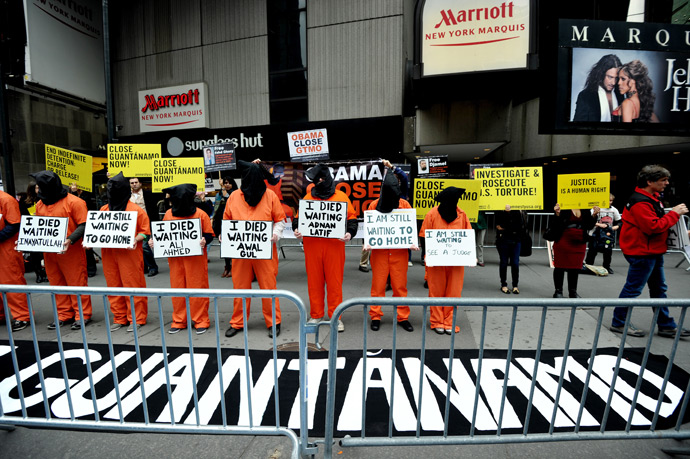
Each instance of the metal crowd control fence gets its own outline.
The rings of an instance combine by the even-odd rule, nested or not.
[[[20,377],[20,368],[15,349],[15,337],[8,319],[9,346],[16,383],[18,399],[13,401],[21,407],[21,416],[9,416],[7,407],[3,407],[0,398],[0,427],[8,431],[17,426],[136,432],[265,435],[284,435],[292,441],[291,457],[295,458],[313,454],[317,448],[310,448],[307,441],[306,406],[307,350],[305,326],[308,312],[301,299],[291,292],[283,290],[231,290],[75,287],[0,285],[5,316],[11,317],[7,302],[7,293],[26,294],[31,317],[35,317],[34,297],[40,294],[50,295],[54,322],[58,323],[55,295],[60,294],[102,296],[107,336],[108,357],[111,362],[117,414],[115,421],[108,421],[101,417],[96,393],[94,373],[92,369],[92,356],[85,327],[81,327],[82,358],[86,367],[88,387],[83,393],[89,392],[93,406],[89,413],[94,420],[79,419],[75,412],[75,391],[67,371],[65,343],[59,326],[55,330],[63,382],[69,413],[68,418],[59,419],[51,414],[49,403],[49,389],[42,364],[35,320],[30,325],[36,366],[44,412],[44,417],[32,417],[27,414],[27,404]],[[260,426],[252,416],[252,383],[247,331],[244,327],[244,363],[248,416],[248,425],[228,425],[224,392],[229,381],[223,381],[223,363],[221,356],[219,301],[242,297],[244,323],[247,325],[246,298],[271,298],[273,325],[276,317],[276,299],[286,299],[294,303],[299,312],[299,383],[300,439],[292,429],[280,425],[280,401],[276,368],[277,356],[275,324],[273,328],[273,393],[275,400],[275,426]],[[161,359],[164,367],[169,423],[150,420],[142,363],[140,329],[132,327],[144,422],[125,422],[122,392],[116,366],[116,359],[110,327],[110,311],[107,296],[115,295],[129,297],[130,307],[134,308],[134,297],[156,297],[159,317]],[[215,327],[210,330],[215,332],[215,352],[218,363],[218,398],[223,425],[203,425],[200,421],[200,403],[192,337],[192,325],[190,311],[190,298],[210,298],[209,315],[215,319]],[[191,379],[190,384],[193,391],[193,412],[186,418],[191,423],[177,423],[175,414],[162,301],[162,298],[184,298],[186,306]],[[223,312],[232,311],[232,300],[222,304],[229,309]],[[82,316],[82,298],[77,296],[81,318]],[[213,391],[210,385],[203,395]],[[50,386],[55,389],[55,377]],[[137,316],[132,309],[132,318]]]
[[[682,430],[681,425],[687,409],[688,398],[683,396],[677,423],[671,430],[655,430],[678,348],[681,330],[690,300],[657,300],[531,299],[507,300],[470,298],[390,298],[356,298],[345,301],[335,309],[333,317],[339,317],[352,308],[361,307],[363,327],[362,360],[361,436],[357,438],[346,436],[339,442],[343,446],[390,446],[484,444],[543,442],[570,440],[690,438],[690,430]],[[581,431],[584,407],[591,381],[594,381],[593,369],[605,308],[628,307],[625,329],[630,323],[634,307],[655,307],[650,329],[654,330],[660,306],[683,308],[678,323],[678,330],[673,341],[655,409],[649,430],[630,430],[637,405],[642,399],[641,388],[654,336],[652,331],[647,337],[640,371],[632,394],[625,394],[630,401],[630,409],[624,431],[610,431],[606,429],[613,402],[620,399],[617,386],[627,335],[622,335],[611,380],[605,382],[610,386],[599,431]],[[366,380],[368,321],[367,309],[370,305],[393,306],[395,310],[391,317],[397,316],[397,306],[423,307],[423,322],[421,326],[421,339],[419,381],[409,381],[413,391],[417,389],[415,436],[393,436],[393,408],[395,404],[396,352],[396,324],[393,328],[391,347],[391,381],[380,380],[388,389],[388,437],[369,437],[366,433],[366,400],[368,389]],[[448,354],[448,377],[446,381],[443,434],[436,436],[420,436],[424,399],[422,392],[426,375],[424,368],[430,306],[450,306],[454,308],[452,332]],[[534,351],[534,366],[522,434],[502,434],[503,424],[515,337],[518,310],[527,307],[541,309],[541,319],[538,325],[538,337]],[[512,311],[499,412],[492,412],[497,426],[495,435],[477,432],[478,405],[487,394],[480,394],[487,330],[487,316],[505,307]],[[573,428],[566,432],[554,432],[556,416],[563,407],[559,406],[559,398],[566,395],[563,389],[567,359],[569,355],[576,311],[584,307],[598,309],[598,318],[593,333],[592,347],[583,390]],[[570,311],[561,366],[556,390],[547,394],[553,406],[550,416],[550,427],[547,433],[534,433],[529,431],[530,417],[534,412],[535,394],[545,392],[546,388],[535,389],[543,344],[547,312],[558,309]],[[456,345],[455,327],[457,322],[458,308],[479,308],[482,314],[475,387],[458,387],[453,374]],[[320,323],[330,327],[330,342],[327,387],[326,427],[325,432],[325,457],[332,457],[336,392],[338,343],[337,320]],[[466,419],[472,424],[468,435],[448,435],[451,392],[474,391],[474,407],[471,416]],[[682,392],[687,395],[690,388],[690,380]],[[348,411],[356,409],[350,405]]]

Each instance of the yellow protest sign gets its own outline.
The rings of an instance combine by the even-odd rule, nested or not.
[[[84,191],[92,192],[92,157],[88,155],[83,154],[46,144],[45,147],[46,165],[46,169],[55,172],[61,179],[63,185],[68,185],[75,181],[78,188]]]
[[[176,158],[172,159],[154,159],[153,161],[152,192],[161,192],[165,188],[186,183],[197,184],[197,191],[205,191],[204,158]]]
[[[161,144],[108,144],[108,170],[111,177],[116,176],[121,171],[125,177],[152,177],[153,171],[153,160],[157,159],[161,159]]]
[[[479,205],[479,210],[504,210],[506,205],[510,205],[513,210],[532,210],[543,209],[543,180],[541,167],[510,167],[506,168],[489,168],[475,169],[475,179],[481,183],[481,195]]]
[[[589,209],[595,206],[608,209],[609,205],[610,173],[569,174],[557,175],[557,201],[560,205],[561,209]]]
[[[453,186],[459,188],[464,188],[465,192],[458,202],[458,206],[466,213],[471,222],[476,222],[478,215],[481,184],[477,180],[455,179],[440,179],[415,179],[414,184],[413,207],[416,209],[417,219],[423,219],[430,210],[439,204],[434,199],[443,189]]]

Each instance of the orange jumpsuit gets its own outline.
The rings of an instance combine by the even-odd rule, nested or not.
[[[464,279],[464,267],[460,266],[435,267],[427,266],[429,297],[461,297]],[[471,229],[469,219],[461,209],[457,207],[457,218],[449,224],[440,216],[437,206],[425,215],[419,235],[423,238],[427,229]],[[430,307],[430,325],[432,329],[441,328],[451,331],[453,307]],[[456,333],[460,331],[456,325]]]
[[[239,220],[280,222],[285,219],[285,215],[277,195],[271,189],[266,189],[259,203],[254,207],[250,207],[245,200],[243,190],[236,190],[229,196],[223,217],[224,220]],[[277,259],[243,259],[235,258],[232,264],[232,280],[234,289],[251,289],[252,281],[255,275],[261,289],[276,290]],[[230,324],[232,328],[239,329],[244,327],[243,319],[242,298],[234,298],[234,308]],[[272,327],[272,300],[265,297],[262,301],[262,310],[267,328]],[[276,324],[281,324],[280,302],[276,299]],[[251,302],[248,297],[246,301],[247,307],[246,314],[249,319]],[[272,257],[276,257],[275,243],[273,244]]]
[[[3,261],[3,265],[0,271],[0,284],[26,285],[26,281],[24,277],[24,262],[22,254],[15,250],[15,245],[18,238],[18,233],[0,243],[0,257]],[[17,200],[4,191],[0,191],[0,230],[4,229],[7,224],[19,224],[21,220],[20,210]],[[7,293],[7,301],[13,320],[29,322],[30,318],[27,303],[26,295],[18,293]],[[0,299],[0,318],[5,318],[4,309]]]
[[[407,297],[408,249],[371,249],[370,261],[372,268],[372,276],[371,297],[385,297],[386,286],[388,277],[390,276],[393,293],[393,297]],[[398,323],[409,319],[410,310],[408,306],[398,306],[397,311],[397,317]],[[369,312],[370,316],[372,320],[380,320],[383,315],[381,310],[381,306],[371,306]],[[398,209],[411,209],[410,205],[405,199],[400,199]],[[379,200],[378,198],[370,204],[368,210],[376,210]]]
[[[170,282],[172,288],[192,288],[196,289],[209,288],[208,273],[208,261],[205,246],[202,255],[182,257],[169,257],[168,261],[170,269]],[[209,303],[209,298],[198,297],[189,299],[191,319],[196,328],[207,328],[211,325],[208,313]],[[172,210],[168,210],[163,219],[163,221],[192,219],[197,218],[201,220],[201,232],[207,234],[214,234],[209,216],[204,211],[197,209],[194,214],[186,217],[177,217],[172,215]],[[172,327],[182,329],[187,327],[186,303],[184,298],[174,297],[172,301],[173,305],[173,320]]]
[[[294,213],[291,207],[281,202],[281,206],[283,210],[285,215],[284,222],[287,227],[290,224],[294,216]],[[275,266],[276,277],[278,275],[279,267],[279,257],[278,248],[277,244],[273,244],[273,259]]]
[[[122,248],[103,248],[101,252],[102,258],[103,270],[108,287],[119,287],[146,288],[146,282],[144,273],[143,250],[142,242],[138,242],[137,247],[133,250]],[[132,323],[130,296],[109,296],[110,308],[113,315],[113,322],[117,324],[124,324]],[[128,200],[125,211],[137,211],[137,216],[135,234],[141,234],[150,235],[150,223],[146,212],[138,205]],[[134,297],[136,323],[142,325],[146,324],[148,309],[148,297]],[[109,211],[109,206],[105,205],[99,210],[104,211]]]
[[[304,237],[303,242],[309,294],[311,317],[321,319],[324,315],[324,307],[325,283],[328,294],[327,300],[329,317],[331,317],[335,309],[342,301],[342,287],[344,271],[345,253],[345,242],[336,239],[312,237]],[[341,190],[337,190],[327,201],[339,201],[347,203],[347,220],[356,219],[356,213],[348,197]],[[320,199],[313,197],[309,191],[303,199],[320,201]]]
[[[72,244],[64,254],[54,253],[44,253],[44,259],[46,272],[51,286],[87,286],[86,254],[80,240],[76,245]],[[86,222],[87,216],[87,207],[85,201],[68,193],[66,197],[51,205],[46,205],[40,200],[36,205],[36,216],[68,217],[68,236],[81,224]],[[56,295],[56,300],[58,319],[62,321],[71,319],[80,320],[78,302],[75,295]],[[92,315],[91,296],[82,295],[81,297],[84,320],[90,319]]]

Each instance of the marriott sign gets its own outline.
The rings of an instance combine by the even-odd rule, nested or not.
[[[146,90],[139,91],[138,97],[140,128],[141,133],[158,131],[186,129],[208,127],[207,95],[208,91],[205,82],[186,85]]]

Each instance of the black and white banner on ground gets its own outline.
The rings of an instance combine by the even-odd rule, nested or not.
[[[137,212],[133,211],[89,211],[86,223],[83,243],[86,247],[95,248],[125,248],[132,247],[134,243],[137,219]]]
[[[27,216],[21,216],[20,227],[16,250],[24,252],[41,252],[58,253],[62,252],[67,235],[68,221],[68,217]]]
[[[378,249],[399,248],[408,249],[413,246],[418,246],[418,240],[416,218],[416,209],[395,209],[388,213],[382,213],[374,210],[364,212],[364,219],[365,245],[369,245],[373,249]]]
[[[223,220],[222,225],[221,250],[221,258],[262,259],[272,259],[272,244],[271,240],[273,228],[272,222],[268,221],[253,221]]]
[[[154,258],[192,256],[203,254],[200,244],[202,236],[200,219],[182,219],[180,220],[175,220],[152,222],[152,239],[154,244],[153,248]]]
[[[299,203],[299,212],[298,231],[304,236],[309,237],[332,238],[341,238],[345,236],[346,230],[347,208],[347,203],[338,201],[301,200]]]
[[[606,431],[624,430],[632,408],[631,404],[638,378],[642,380],[631,423],[633,429],[649,429],[656,409],[660,406],[657,430],[675,427],[690,375],[674,364],[664,394],[660,393],[668,363],[665,357],[651,354],[643,371],[641,365],[644,355],[643,349],[625,349],[615,384]],[[341,351],[338,358],[334,425],[336,429],[335,437],[361,434],[363,377],[367,384],[365,432],[367,436],[387,436],[391,373],[391,351],[385,350],[368,355],[365,376],[362,351]],[[142,372],[149,417],[153,423],[170,423],[170,402],[176,423],[196,425],[193,397],[191,359],[187,348],[167,347],[171,389],[171,402],[167,396],[163,355],[159,347],[141,346]],[[101,421],[120,423],[112,372],[114,363],[117,370],[124,422],[143,422],[142,393],[134,348],[128,345],[114,345],[114,355],[110,355],[106,344],[91,344],[89,350],[97,407]],[[70,419],[68,396],[72,401],[76,420],[95,419],[84,350],[80,344],[64,343],[69,395],[66,391],[57,342],[40,342],[39,346],[48,406],[53,418]],[[394,435],[415,435],[419,398],[420,350],[398,350],[396,354],[395,391],[393,413]],[[448,435],[468,435],[471,426],[477,380],[478,350],[456,351],[453,362]],[[421,424],[421,435],[438,435],[442,433],[449,363],[447,350],[427,350],[423,366]],[[508,388],[503,413],[502,434],[523,433],[535,364],[535,351],[513,351],[509,369]],[[506,350],[486,350],[483,357],[475,427],[479,434],[493,434],[497,430],[506,366]],[[549,431],[563,359],[563,351],[542,351],[537,370],[528,433],[545,433]],[[244,350],[223,348],[221,354],[227,424],[249,426],[249,399]],[[587,373],[591,350],[573,350],[565,360],[565,371],[554,428],[557,433],[574,431]],[[583,431],[600,430],[609,394],[618,348],[597,349],[580,424]],[[272,351],[249,351],[249,364],[253,422],[257,425],[275,425],[274,366]],[[200,425],[222,425],[218,367],[216,348],[194,348]],[[280,402],[280,425],[299,430],[299,366],[297,352],[278,352],[277,367]],[[310,353],[308,365],[308,423],[310,436],[323,436],[325,411],[328,353]],[[46,417],[33,343],[29,341],[15,341],[19,373],[28,417]],[[9,344],[5,340],[0,346],[0,399],[5,416],[22,416]],[[684,421],[690,420],[687,412]]]

